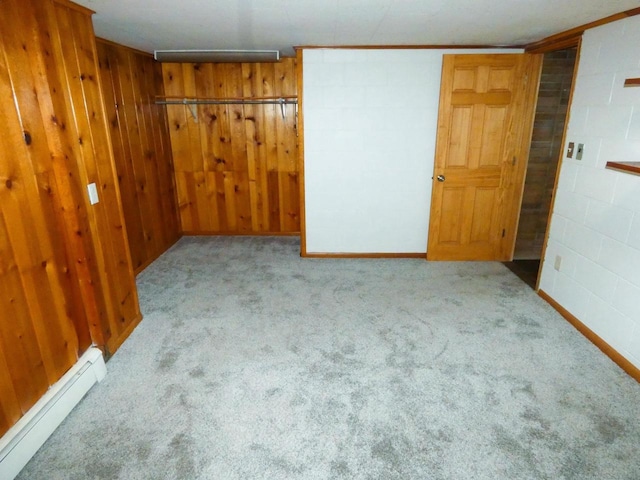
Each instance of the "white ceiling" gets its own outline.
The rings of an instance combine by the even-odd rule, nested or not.
[[[293,46],[396,45],[445,45],[454,44],[477,45],[521,45],[639,6],[639,0],[177,0],[74,0],[95,11],[94,20],[96,35],[131,47],[150,52],[156,49],[278,49],[284,55],[293,55]]]

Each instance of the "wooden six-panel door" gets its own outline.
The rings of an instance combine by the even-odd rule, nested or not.
[[[431,212],[427,256],[428,260],[508,260],[512,256],[529,143],[540,69],[540,56],[524,54],[494,54],[490,55],[444,55]]]

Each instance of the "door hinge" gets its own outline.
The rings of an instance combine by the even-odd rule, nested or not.
[[[506,229],[503,229],[502,232],[502,238],[504,238],[506,234]]]

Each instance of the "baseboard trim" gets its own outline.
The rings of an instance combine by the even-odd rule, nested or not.
[[[140,265],[134,269],[134,275],[136,276],[140,274],[144,270],[152,263],[179,241],[182,235],[180,234],[172,241],[168,244],[163,247],[162,251],[154,255],[153,255]]]
[[[120,347],[124,342],[131,334],[138,325],[139,325],[143,318],[143,314],[138,314],[131,322],[120,334],[117,338],[113,339],[113,337],[108,340],[105,346],[104,351],[105,359],[108,361],[111,357]]]
[[[101,351],[97,348],[93,347],[84,353],[75,365],[57,382],[48,390],[45,394],[0,440],[0,478],[10,480],[14,479],[37,451],[80,401],[95,383],[99,382],[106,376],[106,368]]]
[[[365,259],[386,259],[384,258],[392,259],[413,258],[422,259],[426,259],[426,253],[310,253],[306,252],[300,256],[306,258],[343,258],[350,259],[348,258],[356,259],[360,258]]]
[[[640,383],[640,369],[633,364],[579,320],[562,306],[548,294],[542,290],[538,290],[538,295],[551,305],[557,312],[571,324],[590,341],[621,368],[630,376]]]

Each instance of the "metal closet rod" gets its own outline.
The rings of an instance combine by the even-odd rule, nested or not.
[[[187,105],[210,104],[273,104],[277,105],[290,104],[298,104],[297,96],[281,96],[279,97],[253,97],[231,98],[215,98],[193,97],[165,97],[157,98],[155,103],[161,105]]]

